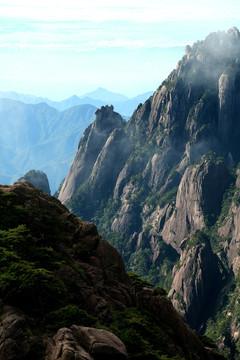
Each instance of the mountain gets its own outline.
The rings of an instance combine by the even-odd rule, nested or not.
[[[200,338],[188,328],[185,322],[177,313],[162,288],[152,288],[150,284],[133,274],[127,274],[120,254],[105,240],[99,235],[96,226],[92,223],[83,221],[72,214],[56,199],[35,188],[28,181],[20,181],[11,186],[0,186],[0,207],[1,211],[0,226],[0,299],[1,303],[0,348],[0,360],[16,359],[55,360],[77,359],[94,360],[128,360],[137,359],[142,360],[151,359],[155,360],[174,359],[225,360],[217,353],[211,340],[205,337]]]
[[[240,355],[240,314],[237,302],[239,291],[239,196],[239,175],[238,164],[240,160],[239,136],[240,132],[240,86],[240,33],[235,27],[226,32],[211,33],[205,40],[194,43],[192,47],[186,46],[185,56],[178,62],[177,66],[149,99],[137,107],[128,123],[124,124],[110,106],[106,106],[97,111],[94,123],[85,130],[73,162],[59,195],[59,199],[69,207],[73,213],[85,219],[94,220],[101,234],[119,250],[129,271],[136,272],[145,279],[166,288],[174,306],[185,318],[192,328],[212,336],[229,359],[237,359]],[[118,118],[115,130],[110,126]],[[89,144],[94,144],[93,150]]]
[[[44,103],[33,105],[20,102],[8,99],[0,99],[0,156],[1,160],[0,165],[0,183],[10,183],[22,176],[28,171],[32,169],[38,169],[43,171],[47,174],[52,192],[54,193],[63,179],[66,175],[78,145],[79,138],[82,134],[85,127],[93,121],[96,108],[90,105],[76,106],[62,112],[59,112],[55,109]]]
[[[51,194],[48,180],[47,175],[41,171],[37,170],[29,170],[24,176],[19,179],[19,181],[26,180],[36,187],[41,189],[45,193],[50,195]]]
[[[128,100],[129,100],[129,98],[123,95],[118,93],[114,93],[103,88],[100,87],[94,91],[88,93],[80,97],[83,98],[88,97],[92,99],[99,100],[105,102],[107,101],[113,103],[120,102],[124,102]]]
[[[36,104],[44,102],[48,103],[50,100],[46,98],[40,97],[35,96],[30,94],[22,94],[12,91],[0,91],[0,98],[3,98],[10,99],[26,103],[31,104]]]
[[[144,102],[152,93],[152,92],[145,93],[131,99],[129,99],[125,96],[121,94],[111,92],[103,88],[99,88],[94,91],[81,96],[81,97],[74,95],[68,98],[58,102],[50,100],[49,99],[26,94],[19,94],[15,92],[0,92],[0,98],[10,99],[23,102],[27,104],[34,104],[45,103],[59,111],[63,111],[71,107],[79,105],[86,105],[86,104],[94,106],[98,108],[105,105],[114,105],[117,111],[119,112],[126,118],[130,117],[135,109],[139,104],[140,102]]]

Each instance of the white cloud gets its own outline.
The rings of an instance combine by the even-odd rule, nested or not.
[[[0,17],[23,19],[29,19],[51,21],[77,21],[81,20],[97,22],[112,21],[123,21],[149,23],[169,20],[206,19],[231,17],[236,18],[240,18],[240,7],[238,6],[219,2],[214,5],[214,1],[209,4],[203,0],[200,5],[192,5],[192,1],[183,1],[179,6],[179,2],[173,1],[168,5],[165,1],[161,1],[149,0],[148,2],[131,0],[131,1],[114,2],[105,0],[100,2],[95,0],[87,1],[64,0],[58,1],[35,0],[34,2],[26,0],[21,2],[12,0],[4,1],[0,1]],[[236,3],[232,0],[232,4]]]

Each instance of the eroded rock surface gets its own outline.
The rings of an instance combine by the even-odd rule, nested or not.
[[[72,325],[70,329],[66,328],[59,329],[52,339],[49,339],[45,355],[46,359],[57,360],[72,360],[76,359],[83,360],[108,360],[112,359],[121,360],[126,360],[128,357],[126,348],[119,338],[118,338],[113,334],[105,330],[91,328],[74,325]]]
[[[179,265],[176,265],[173,272],[174,277],[169,296],[174,306],[186,319],[192,328],[201,328],[210,313],[222,283],[222,277],[217,256],[212,252],[210,243],[207,241],[189,248],[188,245],[181,254]]]
[[[195,231],[202,228],[206,225],[207,221],[214,222],[220,212],[221,208],[222,196],[230,184],[233,179],[229,171],[224,162],[220,161],[218,162],[214,159],[203,158],[198,165],[187,168],[179,186],[176,201],[176,205],[173,213],[171,217],[166,223],[161,234],[164,240],[169,243],[179,251],[182,240],[193,233]]]

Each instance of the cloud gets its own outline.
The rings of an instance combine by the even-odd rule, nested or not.
[[[120,2],[115,2],[106,0],[101,2],[94,0],[87,1],[64,0],[60,1],[46,0],[39,1],[37,0],[33,1],[23,0],[19,6],[19,1],[14,0],[0,1],[0,18],[28,19],[50,21],[54,22],[59,21],[90,21],[99,23],[109,21],[121,21],[148,23],[173,20],[184,20],[221,18],[230,17],[235,18],[240,18],[240,7],[236,5],[236,1],[232,0],[226,5],[226,1],[218,2],[212,1],[210,4],[203,0],[200,5],[193,5],[192,2],[186,0],[181,2],[181,6],[177,1],[172,1],[168,4],[164,1],[149,0],[148,2],[138,1],[133,0],[129,1],[124,0]]]

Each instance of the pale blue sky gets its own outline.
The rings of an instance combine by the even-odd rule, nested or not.
[[[48,97],[54,100],[59,100],[75,94],[80,95],[95,89],[100,86],[115,92],[119,92],[131,97],[157,88],[175,66],[178,60],[183,56],[185,45],[205,38],[209,32],[229,29],[233,26],[240,28],[240,0],[218,1],[195,1],[129,0],[114,1],[104,0],[66,0],[59,1],[48,0],[0,0],[0,91],[13,90],[24,93],[31,93],[35,95]]]

